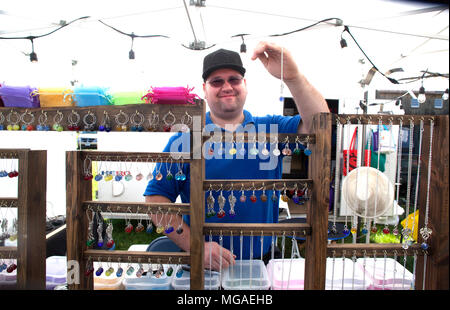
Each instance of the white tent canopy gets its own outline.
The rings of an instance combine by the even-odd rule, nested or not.
[[[31,48],[30,40],[0,40],[0,81],[12,85],[33,85],[41,87],[70,86],[70,81],[76,80],[83,85],[99,85],[116,89],[147,89],[151,86],[194,86],[198,94],[202,96],[201,66],[203,57],[214,49],[227,48],[238,51],[242,41],[241,37],[231,37],[238,34],[250,34],[244,37],[248,52],[241,55],[246,67],[250,93],[249,102],[261,100],[261,95],[252,94],[257,92],[275,99],[279,96],[279,82],[267,74],[259,62],[250,60],[253,48],[261,40],[272,41],[284,46],[293,53],[301,70],[314,85],[328,98],[358,101],[367,89],[419,89],[420,81],[396,86],[377,72],[370,84],[363,87],[358,83],[365,77],[372,66],[348,34],[342,32],[346,24],[360,46],[381,72],[402,67],[403,72],[392,73],[391,77],[398,79],[423,75],[423,71],[448,74],[449,43],[448,39],[449,13],[448,6],[434,2],[372,0],[368,1],[349,0],[345,1],[320,0],[316,1],[218,0],[197,1],[181,0],[151,1],[78,1],[73,3],[64,1],[43,1],[35,2],[18,0],[3,3],[0,9],[0,37],[38,36],[56,29],[63,24],[84,16],[90,17],[75,22],[50,35],[34,40],[34,49],[39,59],[38,63],[31,63],[28,58]],[[170,38],[135,38],[133,48],[137,58],[129,61],[128,56],[132,40],[97,21],[99,20],[124,32],[139,35],[164,35]],[[427,90],[444,91],[448,86],[448,78],[430,78],[423,83]],[[289,32],[329,18],[337,18],[308,29],[283,36],[271,37],[271,35]],[[204,42],[208,50],[192,50],[185,48],[195,40]],[[341,33],[347,42],[348,48],[340,48]],[[204,7],[193,6],[191,2],[204,2]],[[336,19],[342,20],[342,25],[336,25]],[[272,109],[258,111],[265,113]]]

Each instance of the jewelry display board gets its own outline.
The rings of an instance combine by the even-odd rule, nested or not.
[[[17,272],[16,289],[45,289],[46,285],[46,236],[45,232],[46,222],[46,193],[47,161],[47,152],[40,150],[18,149],[0,149],[0,159],[16,159],[18,163],[18,169],[8,173],[16,173],[10,177],[17,177],[18,189],[16,198],[4,198],[0,197],[0,203],[5,206],[17,208],[17,247],[0,247],[0,258],[5,259],[16,258],[17,262],[16,266]]]

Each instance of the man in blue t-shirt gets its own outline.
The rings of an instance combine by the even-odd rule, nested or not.
[[[254,51],[252,60],[259,59],[271,75],[280,79],[283,72],[283,80],[291,92],[300,115],[288,116],[269,115],[262,117],[252,116],[244,107],[247,94],[245,71],[239,54],[233,51],[221,49],[211,53],[204,58],[203,66],[204,94],[210,110],[205,117],[205,131],[211,133],[212,138],[203,146],[203,155],[205,159],[205,179],[280,179],[282,174],[282,154],[277,155],[278,145],[268,140],[266,144],[242,143],[238,141],[224,142],[214,140],[214,132],[229,133],[235,132],[298,133],[305,134],[310,132],[313,115],[322,112],[329,112],[326,102],[322,96],[299,71],[289,51],[269,42],[259,42]],[[205,194],[205,221],[224,223],[278,223],[278,208],[279,194],[269,188],[235,188],[215,188]],[[265,237],[261,241],[261,236],[247,237],[236,236],[232,238],[224,236],[220,242],[216,235],[212,240],[206,235],[205,244],[205,267],[218,270],[220,265],[225,268],[234,263],[236,258],[250,259],[269,255],[271,248],[271,237]],[[174,202],[180,195],[182,202],[189,203],[190,189],[189,165],[170,164],[162,163],[157,165],[156,171],[169,172],[174,176],[181,171],[186,176],[185,180],[166,179],[150,181],[144,194],[147,202]],[[171,219],[171,224],[176,230],[182,222],[182,229],[165,234],[183,250],[189,251],[190,245],[189,216],[180,217],[168,218],[153,213],[153,222],[164,227]],[[181,146],[189,143],[189,137],[185,134],[179,133],[171,137],[163,152],[182,151]],[[281,55],[283,55],[283,67],[281,71]],[[225,203],[219,204],[220,199]]]

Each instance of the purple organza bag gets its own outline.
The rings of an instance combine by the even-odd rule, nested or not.
[[[34,108],[39,108],[40,106],[39,96],[37,93],[37,88],[32,87],[28,86],[14,86],[2,85],[0,88],[0,95],[2,98],[4,107],[11,107]]]

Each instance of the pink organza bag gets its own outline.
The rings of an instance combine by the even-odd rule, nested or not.
[[[185,103],[195,104],[194,99],[201,99],[197,94],[191,93],[194,87],[190,88],[186,87],[151,87],[147,94],[142,97],[141,99],[145,100],[146,103],[159,104],[187,104]]]

